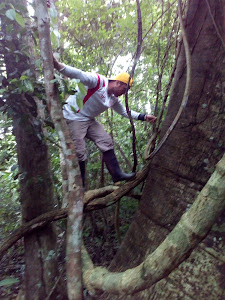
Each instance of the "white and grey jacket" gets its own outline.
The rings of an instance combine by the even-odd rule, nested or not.
[[[66,103],[63,107],[63,114],[66,119],[72,120],[83,121],[87,121],[96,117],[109,108],[111,108],[124,117],[129,118],[125,106],[121,102],[119,98],[113,95],[108,96],[108,84],[109,80],[105,77],[101,75],[82,71],[73,67],[66,66],[59,71],[64,75],[71,78],[79,79],[82,84],[84,84],[87,89],[87,93],[83,100],[83,106],[80,110],[76,101],[76,94],[72,95],[67,98]],[[144,121],[145,114],[141,114],[137,112],[131,110],[131,118]]]

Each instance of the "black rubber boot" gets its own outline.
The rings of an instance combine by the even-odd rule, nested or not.
[[[85,190],[85,186],[86,188],[85,183],[85,161],[79,161],[80,170],[81,174],[82,182],[84,190]]]
[[[125,180],[129,180],[133,179],[136,175],[137,174],[133,172],[128,174],[121,171],[116,157],[113,149],[112,149],[105,152],[103,152],[103,159],[110,174],[112,176],[113,182],[116,182]]]

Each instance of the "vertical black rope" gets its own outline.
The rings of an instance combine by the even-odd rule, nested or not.
[[[125,95],[125,100],[126,108],[129,118],[132,129],[132,136],[133,140],[132,144],[133,152],[133,161],[134,159],[133,170],[131,171],[135,172],[136,171],[137,163],[136,142],[136,140],[135,129],[133,121],[131,117],[131,113],[129,109],[128,100],[128,96],[129,84],[132,77],[133,77],[136,66],[141,54],[142,38],[142,21],[140,5],[139,0],[136,0],[137,6],[137,11],[138,31],[138,39],[137,48],[135,56],[135,58],[131,73],[130,74],[129,83],[128,81],[127,91]]]

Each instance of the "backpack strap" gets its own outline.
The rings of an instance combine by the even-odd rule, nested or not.
[[[87,102],[92,95],[100,88],[100,78],[99,74],[97,74],[98,78],[97,86],[95,88],[89,89],[88,90],[86,95],[83,100],[83,105]],[[105,85],[105,80],[103,80],[103,88]],[[78,112],[81,110],[79,109],[77,112]]]

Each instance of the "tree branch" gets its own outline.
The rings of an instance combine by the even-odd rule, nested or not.
[[[83,192],[79,168],[78,162],[75,150],[75,146],[72,140],[65,120],[63,117],[61,106],[58,100],[57,93],[52,82],[54,78],[52,50],[50,36],[50,21],[47,10],[46,1],[44,0],[39,1],[35,0],[35,8],[38,24],[40,50],[43,62],[46,95],[46,99],[49,111],[60,141],[66,164],[68,176],[68,192],[64,195],[69,200],[64,203],[69,203],[67,223],[67,274],[68,281],[67,279],[68,296],[70,300],[82,300],[82,278],[81,255],[82,220],[83,208]]]
[[[145,35],[144,34],[143,41],[151,31],[153,28],[162,17],[176,2],[176,0],[172,3],[171,2],[171,6],[170,4],[167,9],[161,14],[151,26]]]
[[[40,228],[45,226],[50,222],[59,220],[63,218],[67,218],[68,212],[68,208],[64,208],[52,211],[43,214],[34,219],[29,222],[23,224],[1,243],[0,248],[0,257],[2,257],[7,250],[21,238],[25,235],[28,234],[34,230],[38,230]],[[110,193],[111,193],[116,190],[120,190],[122,191],[122,187],[119,189],[119,187],[115,186],[110,186],[99,189],[86,192],[84,196],[84,202],[86,207],[83,212],[94,210],[96,205],[92,204],[92,208],[89,208],[89,202],[90,202],[99,197],[103,197]],[[102,204],[102,207],[106,207],[108,205],[104,204],[106,205]],[[99,209],[99,203],[96,204],[98,204],[97,209]]]
[[[105,208],[105,207],[113,205],[115,203],[125,195],[126,195],[135,187],[140,183],[147,177],[149,170],[149,169],[151,162],[148,162],[143,169],[136,174],[136,177],[132,180],[124,184],[118,189],[114,191],[106,196],[105,197],[96,199],[86,205],[84,205],[85,209],[85,211],[89,211],[94,209],[98,209]]]
[[[22,225],[5,239],[1,244],[0,247],[0,258],[3,258],[2,257],[7,250],[21,238],[25,235],[28,234],[33,231],[45,226],[50,222],[58,220],[67,217],[67,212],[68,212],[67,208],[63,208],[65,209],[61,209],[48,212],[41,215],[34,219],[29,222],[25,223]]]
[[[120,273],[113,273],[102,267],[94,267],[93,263],[90,258],[84,246],[82,246],[82,254],[83,276],[84,283],[88,289],[92,294],[96,294],[100,291],[104,291],[111,293],[133,294],[141,290],[148,288],[165,277],[177,267],[183,261],[189,256],[191,252],[208,233],[210,229],[225,207],[225,153],[223,157],[218,163],[214,172],[201,192],[197,197],[190,209],[183,215],[177,225],[158,248],[154,252],[147,256],[146,260],[136,267]],[[45,222],[59,219],[67,216],[67,209],[62,209],[57,211],[57,216],[55,211],[47,213],[22,226],[17,232],[21,235],[26,227],[26,233],[40,227],[40,224],[34,224],[31,226],[32,222],[37,222],[37,219],[42,220],[45,216]],[[125,185],[116,191],[123,190]],[[2,247],[0,247],[0,254],[2,254]],[[178,242],[182,240],[182,243]]]
[[[136,267],[120,273],[114,272],[109,272],[106,268],[100,267],[94,267],[86,250],[82,249],[83,275],[84,284],[92,294],[98,294],[100,291],[115,294],[121,294],[125,295],[132,294],[150,287],[157,282],[167,276],[185,260],[191,253],[201,240],[203,240],[219,216],[225,208],[225,154],[217,165],[215,170],[189,210],[183,215],[177,225],[155,251],[149,255],[141,264]]]

